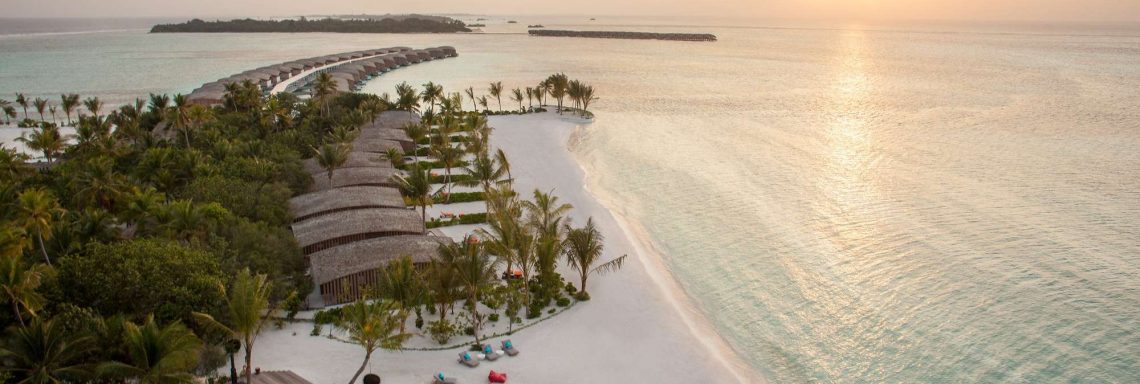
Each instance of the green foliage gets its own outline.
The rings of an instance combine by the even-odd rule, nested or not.
[[[493,313],[489,315],[488,320],[491,322],[498,322],[500,318],[500,315],[497,313]]]
[[[214,307],[222,300],[215,287],[222,281],[222,274],[216,259],[206,252],[166,240],[143,239],[110,244],[90,244],[84,253],[62,259],[59,266],[60,285],[67,300],[80,305],[90,305],[100,313],[106,315],[122,313],[137,319],[152,313],[164,322],[188,318],[191,311]]]
[[[442,345],[446,344],[456,332],[456,327],[451,322],[446,319],[441,319],[441,320],[430,322],[428,325],[428,332],[432,338],[435,341]]]
[[[435,228],[459,225],[478,224],[487,223],[487,213],[472,213],[470,214],[463,214],[446,221],[434,218],[426,224],[428,228]]]
[[[588,292],[583,291],[578,293],[575,296],[576,299],[580,301],[588,301],[590,300],[590,296]]]
[[[460,183],[472,180],[472,176],[465,174],[452,174],[450,177],[450,181],[453,183]],[[431,180],[431,184],[442,184],[448,181],[447,175],[442,174],[440,175],[432,175]]]
[[[193,179],[178,196],[201,203],[217,202],[236,215],[256,221],[262,221],[274,226],[283,227],[288,225],[292,219],[289,212],[288,201],[293,194],[288,185],[281,183],[265,183],[253,181],[243,178],[232,178],[221,176],[209,176]]]
[[[479,201],[484,201],[485,197],[483,192],[455,192],[457,193],[452,193],[448,196],[438,195],[433,197],[435,204],[452,203],[474,202]]]
[[[570,299],[566,297],[559,297],[556,301],[556,305],[559,307],[565,307],[569,305],[570,305]]]

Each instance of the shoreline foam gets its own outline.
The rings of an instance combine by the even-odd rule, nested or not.
[[[646,273],[656,285],[660,292],[666,296],[673,310],[678,314],[689,329],[690,333],[726,367],[740,383],[765,383],[768,381],[746,363],[739,353],[717,332],[708,315],[697,306],[695,301],[681,285],[664,259],[665,255],[655,243],[643,226],[618,207],[615,201],[604,194],[603,189],[593,182],[586,162],[574,149],[582,140],[585,133],[585,127],[579,125],[572,134],[566,149],[578,164],[583,173],[583,189],[600,204],[605,207],[615,219],[626,238],[630,240]]]

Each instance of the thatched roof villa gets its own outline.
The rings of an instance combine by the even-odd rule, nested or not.
[[[438,246],[452,241],[445,237],[414,235],[401,236],[378,237],[326,249],[308,255],[310,262],[310,273],[319,292],[324,305],[335,305],[350,302],[359,298],[367,287],[376,285],[379,275],[378,271],[388,263],[401,257],[409,255],[416,264],[424,264],[430,261],[437,253]]]
[[[392,167],[390,162],[379,155],[375,153],[353,151],[350,152],[347,160],[342,166],[337,168],[337,170],[350,168],[365,167],[386,168],[391,169]],[[326,170],[320,166],[316,159],[311,158],[302,161],[303,168],[315,178],[319,174],[324,178]]]
[[[386,187],[362,186],[337,188],[296,196],[290,200],[290,209],[294,216],[294,221],[298,222],[323,215],[355,209],[388,208],[404,209],[405,205],[403,197],[398,189]]]
[[[370,238],[403,235],[424,235],[423,223],[420,214],[414,210],[402,208],[372,208],[341,211],[313,217],[292,224],[293,234],[306,255],[322,250]]]
[[[326,174],[317,174],[313,175],[313,183],[310,189],[312,191],[321,191],[336,188],[352,186],[367,186],[398,187],[392,178],[399,172],[393,168],[367,167],[359,167],[355,168],[347,168],[335,169],[331,182]]]

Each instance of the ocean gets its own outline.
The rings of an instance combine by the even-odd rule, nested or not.
[[[188,92],[199,84],[264,64],[342,51],[385,46],[456,46],[459,58],[421,64],[384,75],[365,86],[365,92],[391,92],[394,83],[435,81],[453,93],[472,85],[484,94],[489,81],[502,81],[506,88],[532,86],[551,72],[561,72],[594,85],[599,99],[590,107],[599,118],[580,132],[574,152],[589,175],[590,187],[622,217],[642,229],[687,293],[736,353],[773,382],[1140,382],[1140,95],[1140,27],[1081,25],[830,25],[769,22],[728,25],[697,20],[520,18],[517,26],[491,16],[486,35],[193,35],[148,35],[144,23],[77,28],[72,21],[45,21],[32,30],[0,30],[0,98],[12,100],[14,91],[56,99],[62,91],[98,95],[114,105],[150,93]],[[715,33],[716,43],[535,38],[522,34],[527,23],[568,28]],[[504,96],[503,109],[518,107]]]

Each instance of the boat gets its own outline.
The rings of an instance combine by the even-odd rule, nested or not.
[[[533,25],[528,25],[528,28],[545,28],[545,26],[540,24],[537,24]]]
[[[507,21],[508,24],[517,24],[517,21],[511,20]]]

